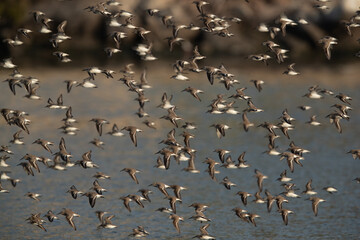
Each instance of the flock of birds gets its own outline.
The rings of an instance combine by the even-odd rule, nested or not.
[[[263,127],[268,133],[268,147],[267,154],[286,159],[290,172],[294,172],[295,165],[303,166],[304,155],[310,152],[291,141],[287,150],[283,152],[277,150],[275,140],[280,136],[276,129],[280,129],[286,138],[290,139],[289,131],[295,129],[294,119],[285,108],[278,123],[264,122],[257,125],[248,119],[248,115],[253,115],[264,110],[255,106],[251,97],[245,94],[246,87],[242,87],[227,98],[219,93],[210,105],[209,114],[219,114],[242,115],[243,127],[247,133],[253,127]],[[160,143],[166,145],[157,152],[156,169],[167,171],[173,158],[178,163],[185,161],[189,164],[182,170],[195,174],[200,172],[195,166],[196,150],[191,147],[191,141],[195,138],[196,124],[185,120],[176,113],[177,106],[172,103],[172,94],[163,93],[159,107],[166,110],[167,114],[160,118],[170,121],[174,127]],[[85,8],[89,13],[101,15],[108,19],[108,27],[119,29],[110,35],[114,42],[114,46],[103,48],[108,57],[121,52],[121,42],[130,32],[139,35],[143,42],[133,48],[143,61],[152,61],[157,59],[152,52],[151,32],[133,23],[135,15],[121,8],[121,3],[114,0],[110,0]],[[173,30],[167,39],[170,51],[186,40],[180,37],[182,31],[202,31],[207,34],[225,38],[235,36],[230,32],[231,23],[241,24],[241,19],[234,17],[220,17],[206,11],[208,2],[202,1],[193,2],[199,13],[199,24],[177,25],[174,16],[164,14],[159,9],[148,9],[149,17],[158,18],[164,26],[164,31]],[[266,197],[261,197],[264,187],[263,181],[269,178],[259,170],[254,169],[258,187],[256,194],[243,191],[238,192],[244,207],[236,207],[232,209],[238,218],[257,227],[255,220],[259,215],[244,209],[248,203],[248,198],[254,196],[254,203],[266,203],[268,212],[272,212],[272,207],[275,203],[285,225],[289,225],[289,215],[294,212],[283,205],[293,198],[299,198],[296,186],[291,177],[287,176],[287,170],[282,171],[278,180],[284,188],[284,192],[273,196],[268,189],[264,190]],[[65,138],[61,136],[58,151],[53,150],[54,142],[39,138],[32,143],[41,145],[53,158],[35,156],[29,152],[25,154],[18,165],[23,167],[25,174],[34,176],[40,172],[39,161],[46,167],[60,172],[79,164],[84,169],[101,167],[92,161],[92,150],[82,154],[82,159],[75,162],[70,161],[73,156],[67,149]],[[179,81],[190,81],[188,73],[198,74],[205,72],[210,85],[217,83],[223,84],[228,91],[240,83],[222,64],[218,67],[210,66],[198,67],[206,57],[200,53],[199,46],[195,45],[192,56],[186,60],[177,60],[173,65],[174,75],[170,78]],[[257,31],[269,33],[272,39],[262,43],[268,49],[267,53],[249,55],[248,60],[264,62],[267,66],[273,57],[279,64],[285,61],[289,52],[273,41],[280,31],[285,38],[287,28],[301,24],[311,24],[306,19],[293,20],[281,15],[272,27],[261,23]],[[151,100],[145,96],[146,90],[152,87],[147,81],[147,72],[144,70],[138,83],[134,78],[133,64],[128,64],[120,71],[123,76],[119,79],[137,96],[135,100],[139,103],[138,117],[147,119],[142,122],[149,128],[157,129],[155,122],[150,120],[150,114],[145,112],[145,104]],[[348,95],[321,88],[315,84],[304,97],[312,99],[321,99],[327,96],[334,96],[340,101],[330,107],[336,109],[326,116],[335,126],[338,132],[342,133],[341,121],[350,119],[351,102],[352,98]],[[51,25],[53,20],[40,11],[33,11],[34,22],[39,25],[40,31],[45,36],[50,35],[49,40],[56,51],[52,53],[63,63],[71,62],[70,54],[60,51],[61,43],[72,38],[65,33],[67,21],[60,22],[55,31]],[[20,73],[19,67],[10,58],[2,60],[2,68],[14,70],[6,81],[15,96],[18,89],[23,87],[27,90],[26,98],[43,101],[36,91],[40,85],[40,81],[34,77],[25,76]],[[157,188],[169,202],[169,207],[163,207],[156,210],[167,214],[179,234],[181,222],[186,219],[177,213],[176,204],[182,201],[181,191],[191,188],[178,185],[168,185],[162,182],[153,182],[149,186]],[[202,162],[208,165],[207,171],[212,181],[217,182],[216,175],[221,172],[215,166],[220,165],[227,169],[243,169],[251,167],[246,161],[244,151],[238,158],[238,163],[234,162],[227,149],[216,149],[219,160],[208,157]],[[6,108],[2,108],[1,113],[7,125],[19,127],[10,143],[20,145],[26,144],[20,134],[31,134],[31,122],[26,111]],[[63,208],[58,214],[49,209],[45,215],[41,213],[29,213],[30,217],[25,220],[47,232],[44,217],[51,223],[62,214],[73,229],[77,230],[75,217],[81,216],[69,208]],[[93,177],[97,178],[89,191],[79,191],[75,185],[69,186],[68,192],[75,200],[79,196],[86,196],[92,209],[98,199],[104,198],[106,190],[101,186],[100,180],[112,178],[99,170]],[[62,133],[74,137],[80,129],[76,127],[77,121],[72,113],[72,107],[64,105],[62,94],[55,102],[49,97],[46,107],[50,109],[65,109],[66,113],[63,119]],[[82,82],[66,80],[66,89],[69,94],[74,86],[88,88],[97,88],[96,79],[100,73],[109,78],[114,78],[115,71],[96,67],[89,67],[82,70],[89,75]],[[207,230],[211,220],[204,213],[211,203],[188,203],[196,212],[190,219],[207,224],[200,226],[200,233],[193,238],[206,239],[216,239]],[[10,182],[14,187],[23,180],[15,178],[5,169],[15,167],[5,163],[12,153],[11,146],[2,145],[0,150],[1,180]],[[138,194],[130,194],[120,197],[125,207],[131,214],[131,205],[133,201],[144,209],[143,201],[151,202],[149,195],[153,192],[148,188],[138,189]],[[137,133],[144,131],[137,126],[128,125],[120,128],[114,123],[108,134],[115,137],[121,137],[127,131],[134,146],[138,146]],[[318,197],[310,178],[303,193],[311,203],[314,216],[318,215],[319,204],[327,200]],[[110,212],[97,210],[96,215],[99,220],[98,228],[112,229],[118,227],[112,221],[115,216]],[[17,47],[23,44],[22,36],[30,40],[34,30],[19,28],[14,39],[3,40],[12,47]],[[331,60],[331,50],[338,42],[336,38],[326,35],[318,41],[323,48],[326,58]],[[347,30],[351,35],[351,28],[359,27],[360,11],[356,11],[355,15],[348,21],[343,21]],[[214,128],[218,138],[225,137],[230,126],[222,123],[215,123],[210,126]],[[103,126],[111,123],[103,118],[93,118],[88,121],[93,122],[100,137],[103,133]],[[121,170],[127,173],[136,184],[140,184],[137,177],[143,170],[127,167]],[[147,237],[150,233],[142,226],[137,226],[129,236],[137,237]],[[205,91],[189,86],[182,90],[191,94],[196,100],[201,101],[200,95]],[[290,63],[284,74],[295,76],[301,74],[295,70],[295,63]],[[225,176],[220,183],[228,190],[237,185]],[[238,101],[245,101],[249,107],[239,112],[234,105]],[[24,195],[38,202],[42,194],[29,192]],[[258,91],[262,91],[264,80],[251,80]],[[321,125],[314,114],[307,123],[314,127]],[[177,140],[175,132],[179,127],[183,128],[182,136],[184,144]],[[104,142],[96,138],[90,143],[103,150]],[[320,1],[314,6],[322,11],[327,9],[325,0]],[[353,149],[348,152],[355,158],[360,158],[360,149]],[[323,190],[334,194],[338,190],[331,186],[324,186]],[[1,182],[0,193],[10,193]],[[310,110],[311,106],[298,106],[304,111]],[[173,189],[174,195],[170,194],[166,189]],[[360,178],[356,178],[356,182],[360,182]]]

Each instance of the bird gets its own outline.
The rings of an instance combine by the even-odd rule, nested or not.
[[[216,133],[218,138],[225,137],[225,130],[227,130],[231,128],[228,125],[220,123],[221,124],[217,123],[219,124],[213,124],[209,127],[214,127],[216,129]]]
[[[47,231],[43,225],[44,221],[44,220],[41,219],[40,214],[42,213],[39,213],[35,214],[31,214],[31,216],[25,220],[29,221],[29,223],[37,226],[46,232],[47,232]]]
[[[360,149],[353,149],[347,152],[348,153],[352,154],[352,156],[355,161],[357,157],[358,158],[360,159]]]
[[[109,216],[103,217],[101,223],[97,228],[99,229],[100,228],[112,229],[117,227],[116,225],[112,224],[111,219],[115,217],[115,215],[111,215]]]
[[[352,100],[353,99],[349,96],[345,94],[341,93],[340,93],[335,96],[335,97],[339,99],[341,101],[350,105],[352,104],[348,101]]]
[[[77,189],[73,184],[67,192],[68,193],[70,193],[73,198],[76,199],[77,199],[78,194],[83,194],[83,192],[78,190]]]
[[[1,182],[0,183],[0,193],[9,193],[9,191],[3,188]]]
[[[315,191],[314,190],[311,185],[312,185],[312,179],[310,179],[306,184],[305,188],[306,187],[305,191],[303,191],[303,194],[311,195],[315,195],[318,193]]]
[[[93,185],[90,189],[95,191],[99,194],[102,195],[104,191],[105,192],[107,191],[105,188],[101,187],[98,181],[99,180],[95,180],[93,183]]]
[[[126,126],[121,129],[121,130],[125,130],[130,132],[129,133],[131,140],[134,144],[135,147],[137,147],[137,140],[136,133],[138,132],[142,132],[142,130],[134,126]]]
[[[215,166],[219,164],[219,163],[214,160],[210,158],[208,158],[203,162],[208,164],[208,168],[207,170],[211,178],[216,181],[216,179],[215,174],[218,172],[215,170]]]
[[[260,218],[260,215],[252,213],[249,213],[248,216],[249,221],[256,227],[257,226],[255,220],[256,218]]]
[[[41,199],[37,198],[41,196],[41,194],[29,192],[24,195],[39,202],[40,200]]]
[[[139,184],[139,182],[135,174],[140,172],[140,171],[134,168],[124,168],[120,171],[123,171],[127,172],[130,176],[136,183],[137,184]]]
[[[73,218],[76,217],[80,217],[80,215],[74,212],[71,209],[65,208],[60,212],[58,214],[64,215],[67,221],[74,230],[76,231],[77,229],[73,221]]]
[[[255,169],[255,175],[256,173],[255,177],[257,178],[258,189],[259,187],[260,192],[262,191],[263,181],[263,180],[268,178],[268,177],[262,174],[259,170]]]
[[[150,234],[149,233],[149,232],[146,231],[143,226],[136,226],[138,227],[131,230],[134,231],[130,234],[129,235],[129,236],[137,238],[145,237]]]
[[[99,194],[96,192],[91,191],[89,192],[83,193],[82,196],[84,196],[88,197],[89,201],[89,203],[92,209],[95,205],[97,197],[98,198],[104,198],[104,196],[100,194]]]
[[[156,187],[158,188],[160,192],[164,194],[167,199],[169,196],[168,191],[167,193],[166,188],[170,188],[170,186],[161,182],[155,182],[149,185],[150,186]]]
[[[46,150],[51,153],[52,153],[52,151],[49,147],[49,145],[54,145],[54,143],[43,139],[41,139],[40,138],[36,140],[32,143],[35,144],[33,143],[39,144]]]
[[[213,151],[218,153],[219,160],[223,163],[225,162],[225,155],[231,152],[231,151],[224,149],[216,149]]]
[[[195,4],[197,8],[197,10],[198,10],[200,14],[204,14],[203,9],[204,6],[209,4],[208,2],[204,1],[193,1],[193,4]]]
[[[246,132],[248,132],[249,128],[254,126],[254,123],[250,122],[247,116],[246,112],[243,112],[242,116],[243,122],[243,127]]]
[[[105,119],[97,118],[93,118],[89,121],[91,121],[95,122],[97,131],[100,136],[102,135],[102,126],[105,124],[109,124],[110,122]]]
[[[179,234],[180,232],[179,221],[184,221],[183,217],[181,217],[175,214],[171,214],[168,218],[173,220],[173,225],[177,231]]]
[[[294,67],[295,65],[295,63],[293,63],[289,65],[288,66],[287,70],[282,73],[288,75],[292,76],[295,76],[300,74],[299,72],[295,71]]]
[[[18,145],[23,145],[26,144],[22,141],[23,137],[20,137],[20,132],[21,134],[22,130],[18,130],[20,131],[15,132],[13,136],[13,138],[10,142],[10,143]]]
[[[222,182],[219,183],[223,185],[227,188],[226,189],[230,190],[232,186],[236,186],[236,184],[231,182],[228,178],[227,176],[223,178]]]
[[[133,199],[129,196],[123,196],[125,197],[120,197],[121,200],[123,200],[123,203],[126,209],[130,212],[131,212],[131,209],[129,204],[132,200]]]
[[[21,79],[14,78],[10,78],[5,80],[4,81],[4,82],[8,82],[9,86],[10,89],[13,94],[16,95],[16,86],[20,87],[21,88],[23,87],[20,85],[21,81]]]
[[[322,38],[321,38],[318,42],[323,45],[323,49],[328,60],[332,59],[331,58],[331,52],[332,46],[338,43],[336,38],[330,36],[326,36]]]
[[[247,203],[247,198],[253,195],[247,192],[241,191],[238,192],[235,194],[238,195],[241,197],[242,202],[246,207]]]
[[[337,189],[336,188],[331,186],[326,186],[328,187],[324,187],[323,190],[324,190],[331,194],[334,193],[338,192],[337,191]]]
[[[250,82],[253,82],[255,86],[255,87],[260,93],[262,90],[262,86],[265,82],[262,80],[250,80]]]
[[[170,208],[171,208],[173,213],[176,214],[176,203],[177,201],[181,202],[183,201],[175,196],[168,196],[167,199],[169,200]]]
[[[151,195],[152,191],[148,189],[139,189],[138,192],[141,192],[142,196],[149,202],[151,202],[151,200],[149,196],[150,193]]]
[[[312,201],[312,209],[314,213],[315,216],[317,216],[318,212],[318,207],[319,203],[327,201],[323,199],[318,197],[311,197],[308,199],[306,199]]]
[[[47,210],[49,211],[43,216],[46,217],[47,217],[49,221],[49,222],[53,222],[55,219],[59,219],[58,218],[51,210]]]
[[[180,191],[181,192],[183,190],[187,190],[187,188],[179,185],[170,185],[170,188],[172,188],[174,192],[176,198],[180,199],[180,200],[182,199]],[[174,213],[176,213],[175,211]]]
[[[280,209],[278,210],[282,216],[283,221],[285,225],[288,225],[288,216],[289,214],[293,214],[294,212],[290,210],[286,209]]]
[[[88,143],[90,143],[101,149],[105,149],[101,146],[105,144],[104,142],[97,138],[94,138],[93,140]]]
[[[316,115],[312,115],[309,121],[306,122],[306,123],[311,125],[314,126],[319,126],[322,124],[320,122],[316,121]]]
[[[181,91],[183,92],[185,91],[190,93],[193,97],[200,101],[201,101],[200,96],[199,98],[198,93],[203,93],[203,91],[201,90],[190,87],[188,87],[183,90]]]
[[[118,136],[122,136],[124,135],[119,129],[116,123],[114,123],[111,132],[110,130],[107,134],[118,137]]]
[[[266,201],[267,205],[267,209],[270,214],[272,207],[272,206],[275,201],[276,201],[276,197],[272,196],[272,194],[266,189],[265,188]]]

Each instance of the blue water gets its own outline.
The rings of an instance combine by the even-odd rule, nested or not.
[[[0,90],[0,107],[11,108],[27,111],[32,122],[29,126],[30,135],[22,134],[26,145],[10,145],[11,135],[19,129],[15,126],[8,126],[2,117],[0,121],[0,145],[8,145],[14,153],[7,162],[12,167],[0,169],[10,171],[9,176],[23,180],[14,189],[9,182],[2,180],[2,186],[11,192],[0,194],[0,235],[2,239],[127,239],[133,228],[142,225],[151,234],[145,239],[190,239],[199,233],[199,228],[202,224],[188,218],[195,215],[189,204],[196,202],[205,203],[211,207],[204,213],[210,220],[209,234],[219,239],[358,239],[360,232],[360,204],[359,200],[360,186],[352,179],[359,177],[360,167],[359,159],[353,160],[348,150],[359,148],[358,136],[360,131],[359,83],[341,85],[335,82],[336,78],[325,81],[318,75],[312,80],[301,78],[275,80],[278,76],[268,75],[263,91],[259,94],[249,81],[253,76],[249,72],[243,73],[237,68],[230,69],[242,83],[234,87],[248,86],[247,92],[257,107],[264,109],[263,113],[251,113],[247,115],[256,126],[265,121],[276,123],[286,107],[294,120],[295,130],[289,132],[291,139],[299,146],[312,151],[304,156],[303,167],[296,165],[294,173],[287,172],[297,187],[301,198],[288,200],[284,207],[295,212],[289,216],[289,225],[285,226],[275,204],[270,215],[266,209],[266,204],[257,204],[248,199],[248,205],[244,206],[236,192],[247,191],[253,194],[258,190],[253,169],[258,169],[270,178],[264,180],[264,187],[274,195],[280,194],[284,190],[276,180],[284,169],[288,169],[286,160],[280,161],[279,157],[262,154],[267,148],[267,130],[253,126],[247,134],[242,128],[240,115],[213,115],[206,113],[208,106],[218,93],[224,93],[227,97],[235,93],[235,87],[227,91],[220,83],[210,86],[204,73],[191,74],[191,82],[178,82],[170,79],[171,72],[158,71],[169,66],[165,65],[148,69],[148,81],[154,87],[144,92],[151,102],[145,104],[145,110],[157,124],[158,130],[148,129],[135,114],[138,108],[134,93],[128,91],[125,85],[115,80],[106,79],[102,76],[97,76],[98,89],[74,88],[70,94],[65,93],[64,79],[79,79],[86,77],[80,69],[61,70],[51,69],[43,72],[26,69],[22,73],[37,76],[41,82],[38,94],[42,97],[40,101],[25,99],[25,89],[17,89],[17,95],[13,96],[6,83],[2,83]],[[159,118],[166,114],[166,110],[156,108],[160,103],[161,96],[164,91],[173,96],[172,102],[178,107],[177,114],[187,121],[196,123],[199,129],[191,131],[197,136],[190,141],[191,147],[197,150],[195,164],[201,173],[192,174],[180,170],[188,165],[184,161],[178,166],[173,159],[169,170],[165,171],[154,168],[157,156],[155,152],[164,147],[160,142],[173,127],[170,122]],[[40,137],[56,143],[51,148],[56,152],[61,136],[65,138],[68,151],[73,154],[73,161],[80,160],[83,153],[92,150],[92,159],[101,169],[84,169],[76,165],[66,171],[54,171],[39,163],[41,173],[36,172],[34,177],[28,176],[18,164],[21,157],[27,153],[51,158],[51,154],[32,142]],[[317,100],[302,98],[309,86],[316,84],[332,89],[335,93],[342,92],[353,97],[350,122],[342,119],[343,133],[339,134],[325,116],[333,110],[329,106],[340,101],[330,96]],[[177,213],[186,220],[180,223],[181,234],[177,233],[166,213],[156,212],[156,208],[169,207],[169,203],[158,190],[148,185],[156,181],[184,186],[189,189],[182,192],[182,204],[177,203]],[[138,148],[134,147],[127,133],[122,137],[117,138],[104,134],[100,139],[105,142],[104,151],[88,143],[98,136],[94,123],[88,121],[95,117],[108,119],[112,123],[104,127],[103,133],[109,132],[114,122],[119,126],[134,125],[144,130],[138,134]],[[212,151],[218,148],[224,148],[231,151],[231,156],[235,161],[242,151],[247,151],[245,158],[252,167],[245,169],[227,169],[216,166],[219,173],[215,183],[205,171],[208,165],[202,163],[208,156],[218,161],[217,154]],[[47,97],[56,98],[61,92],[64,96],[64,105],[71,105],[80,130],[76,136],[63,135],[59,129],[66,111],[45,109]],[[74,200],[66,191],[74,184],[79,190],[86,191],[93,185],[95,171],[101,171],[111,176],[111,180],[99,180],[100,184],[108,190],[92,209],[84,196]],[[56,214],[63,208],[70,208],[82,217],[73,218],[78,230],[74,231],[61,214],[53,223],[45,222],[47,233],[25,221],[31,214],[40,212],[43,216],[50,208]],[[119,197],[136,193],[141,188],[152,189],[151,203],[144,202],[144,209],[131,202],[132,213],[128,213]],[[319,197],[327,200],[320,204],[318,217],[314,216],[307,196],[301,194],[310,178]],[[118,228],[97,230],[99,222],[95,214],[95,210],[103,210],[115,215],[113,222]],[[242,221],[230,210],[238,206],[262,217],[256,219],[257,227]],[[212,123],[226,123],[231,127],[224,138],[218,139],[214,129],[209,127]],[[188,85],[205,91],[200,102],[182,90]],[[140,184],[136,185],[126,172],[120,172],[125,166],[139,169],[138,177]],[[290,141],[278,131],[281,137],[275,141],[281,151],[286,151]],[[225,189],[219,182],[225,176],[238,185],[230,190]],[[315,127],[305,124],[314,113],[323,126]],[[37,202],[24,196],[28,191],[42,194],[41,201]],[[336,187],[339,193],[330,194],[321,189],[330,185]],[[247,107],[244,101],[236,100],[235,106],[241,111]],[[314,107],[305,113],[296,107],[305,104]],[[176,130],[176,137],[182,145],[181,128]],[[6,79],[10,71],[1,71],[1,79]],[[137,80],[143,69],[137,69]]]

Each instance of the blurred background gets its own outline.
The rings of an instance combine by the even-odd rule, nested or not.
[[[191,53],[194,45],[200,45],[201,53],[207,56],[220,56],[244,58],[250,54],[257,54],[267,51],[261,43],[270,39],[269,33],[256,31],[260,24],[279,27],[278,20],[282,13],[296,22],[303,18],[310,24],[299,24],[295,26],[288,26],[286,38],[282,36],[281,32],[276,36],[274,41],[290,51],[290,61],[294,59],[298,62],[319,61],[327,61],[323,56],[318,40],[327,35],[342,39],[333,50],[333,62],[354,60],[354,56],[359,48],[358,38],[359,34],[357,28],[352,28],[353,36],[349,36],[342,20],[349,21],[350,17],[354,16],[360,5],[360,0],[334,0],[324,3],[314,0],[248,0],[223,0],[209,1],[209,5],[204,6],[204,11],[218,16],[235,17],[242,19],[239,23],[228,21],[231,25],[229,31],[235,35],[231,37],[221,37],[205,31],[191,31],[181,30],[178,36],[186,40],[170,54],[166,37],[172,36],[172,28],[166,28],[159,17],[151,16],[145,11],[150,8],[158,8],[162,15],[173,15],[173,21],[176,25],[192,23],[197,26],[204,27],[198,11],[192,1],[163,0],[142,1],[140,0],[122,1],[122,6],[107,6],[108,12],[115,12],[121,9],[131,12],[134,16],[132,23],[152,32],[146,36],[153,45],[153,52],[159,59],[188,57]],[[65,28],[65,33],[73,38],[69,41],[64,41],[59,50],[69,53],[73,61],[72,66],[94,61],[98,64],[107,63],[108,59],[103,49],[107,47],[114,47],[114,42],[109,35],[113,32],[120,30],[126,32],[127,36],[121,43],[122,54],[115,54],[112,61],[120,61],[126,59],[139,59],[132,47],[143,41],[135,32],[135,30],[109,26],[109,17],[102,14],[94,14],[85,8],[96,5],[100,1],[84,0],[60,0],[56,1],[40,0],[2,0],[0,4],[0,54],[2,59],[11,56],[19,63],[26,63],[30,57],[32,61],[41,62],[48,64],[58,64],[57,59],[47,53],[53,48],[49,42],[49,38],[39,33],[40,25],[34,21],[33,16],[30,12],[36,10],[44,12],[53,21],[48,24],[54,33],[58,24],[64,20],[68,22]],[[15,38],[17,28],[27,28],[33,31],[30,39],[19,38],[25,43],[20,47],[13,47],[7,44],[2,40]],[[126,17],[118,17],[118,22],[124,24]],[[326,5],[326,9],[319,8]]]

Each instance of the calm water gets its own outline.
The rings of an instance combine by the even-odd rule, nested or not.
[[[153,87],[144,94],[151,100],[144,107],[158,126],[157,130],[147,128],[135,114],[139,105],[133,100],[136,96],[120,82],[97,76],[98,89],[75,88],[68,95],[63,81],[67,79],[80,80],[86,77],[82,69],[62,70],[50,69],[45,71],[23,70],[23,74],[36,76],[41,82],[38,94],[42,97],[41,101],[25,99],[25,89],[17,89],[17,95],[13,96],[6,83],[2,83],[0,89],[0,107],[27,111],[32,122],[29,128],[31,135],[21,134],[26,144],[22,146],[14,145],[9,146],[16,153],[7,161],[12,167],[0,169],[12,171],[9,175],[22,180],[14,189],[10,183],[3,180],[1,185],[11,193],[0,195],[0,235],[2,239],[74,239],[84,238],[93,239],[127,239],[133,228],[142,224],[150,234],[146,239],[189,239],[198,234],[201,224],[188,218],[195,214],[193,209],[188,207],[193,202],[207,203],[210,207],[204,214],[212,220],[208,232],[218,239],[358,239],[360,232],[360,186],[353,179],[360,176],[360,160],[354,161],[348,151],[359,147],[360,119],[359,84],[355,77],[358,73],[357,66],[346,68],[347,74],[341,84],[339,76],[328,70],[319,74],[310,69],[300,76],[292,78],[249,69],[229,68],[241,83],[234,87],[248,86],[246,93],[253,97],[254,105],[264,109],[263,113],[248,114],[249,119],[257,125],[266,121],[276,123],[285,107],[295,119],[295,130],[289,133],[292,141],[312,152],[304,156],[303,167],[295,166],[295,172],[288,174],[299,189],[298,195],[304,190],[306,182],[311,179],[319,197],[327,200],[320,204],[318,217],[314,217],[310,201],[306,201],[307,196],[290,200],[284,207],[295,211],[289,218],[289,225],[285,227],[275,205],[270,215],[266,209],[266,204],[255,204],[251,196],[247,207],[243,206],[239,196],[234,195],[238,191],[247,191],[254,194],[257,190],[254,168],[258,169],[270,178],[264,181],[264,187],[274,195],[284,191],[276,179],[282,171],[288,168],[285,160],[280,161],[279,157],[262,154],[267,148],[266,129],[253,127],[247,134],[241,127],[241,115],[211,115],[206,112],[211,101],[219,92],[229,96],[235,93],[235,87],[228,91],[221,84],[209,85],[205,73],[189,74],[191,82],[180,82],[170,79],[172,72],[163,72],[163,69],[171,69],[167,63],[161,66],[151,65],[148,69],[148,81]],[[195,164],[201,172],[195,175],[180,170],[188,164],[184,162],[178,165],[172,160],[170,169],[165,171],[154,168],[157,156],[153,154],[165,146],[159,143],[173,127],[169,121],[160,119],[167,111],[158,108],[163,91],[173,95],[172,102],[178,107],[177,114],[187,121],[197,123],[198,129],[191,132],[197,136],[190,141],[191,147],[197,150]],[[52,157],[43,147],[31,143],[39,137],[55,142],[52,151],[57,150],[61,135],[65,138],[68,151],[74,155],[73,161],[80,160],[83,153],[92,150],[92,160],[100,166],[100,170],[86,169],[76,166],[64,171],[47,170],[40,162],[41,173],[35,173],[34,177],[28,176],[18,164],[21,157],[28,153],[40,156]],[[343,92],[353,97],[350,121],[342,121],[343,134],[339,134],[325,116],[332,111],[330,106],[340,101],[328,95],[323,100],[313,100],[302,97],[310,86],[316,84],[331,89],[336,93]],[[184,186],[189,189],[182,192],[183,204],[177,204],[178,214],[186,219],[180,223],[181,235],[176,232],[167,214],[154,211],[160,207],[169,207],[169,203],[157,189],[147,186],[155,181]],[[142,128],[143,132],[138,134],[138,148],[134,147],[128,135],[118,138],[105,134],[100,138],[105,142],[104,151],[88,143],[98,136],[94,123],[88,121],[95,116],[110,120],[111,124],[104,127],[103,133],[109,131],[113,122],[120,126],[132,125]],[[213,181],[205,171],[208,166],[201,162],[207,157],[218,159],[214,151],[217,147],[230,150],[232,158],[236,160],[240,153],[247,151],[245,158],[252,167],[245,169],[228,169],[217,167],[221,172],[217,176],[218,182]],[[72,105],[74,117],[78,119],[80,131],[76,136],[63,135],[59,129],[65,111],[45,108],[47,98],[56,99],[61,92],[64,96],[64,105]],[[104,194],[105,199],[98,199],[93,210],[89,205],[87,197],[79,197],[75,201],[66,191],[73,185],[85,192],[92,186],[95,171],[101,171],[111,176],[111,180],[99,180],[101,185],[109,191]],[[60,220],[44,224],[47,233],[25,221],[33,212],[44,214],[50,209],[57,214],[63,208],[69,208],[82,216],[73,220],[79,230],[73,231],[63,216],[59,216]],[[132,214],[127,211],[119,197],[135,193],[141,188],[150,188],[152,203],[144,202],[144,209],[131,202]],[[95,210],[103,210],[115,215],[113,222],[118,228],[97,230],[99,223],[95,214]],[[262,217],[257,219],[257,227],[242,221],[230,210],[235,207],[241,207]],[[9,126],[0,118],[0,144],[7,145],[18,128]],[[212,123],[226,123],[233,129],[226,131],[226,137],[218,140],[214,129],[209,127]],[[200,102],[182,90],[188,85],[205,91]],[[119,172],[125,167],[133,167],[142,171],[138,175],[140,184],[136,185],[126,172]],[[266,83],[262,92],[258,93],[249,80],[260,76]],[[229,191],[218,183],[225,176],[238,185]],[[285,151],[290,141],[279,132],[281,137],[275,141],[281,151]],[[323,126],[315,127],[304,124],[314,113]],[[37,202],[24,196],[28,191],[42,194],[41,201]],[[336,187],[339,192],[332,195],[321,189],[330,185]],[[240,111],[246,107],[246,102],[237,99],[235,105]],[[304,112],[296,107],[304,104],[313,106],[311,110]],[[182,128],[176,130],[176,138],[182,144]],[[6,79],[9,71],[1,70],[1,79]],[[137,69],[136,79],[138,79],[142,69]],[[342,67],[338,67],[340,72],[345,71]]]

